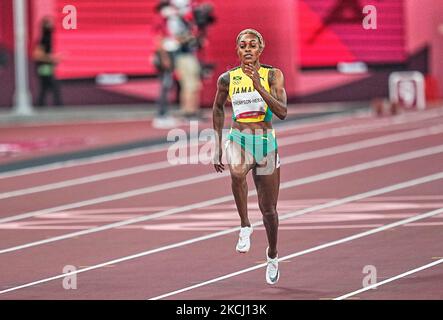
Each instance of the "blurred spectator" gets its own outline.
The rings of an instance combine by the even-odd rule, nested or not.
[[[202,88],[201,77],[203,73],[201,65],[197,56],[197,52],[201,48],[206,36],[207,27],[215,21],[212,14],[213,8],[210,4],[195,5],[189,0],[161,0],[157,6],[157,10],[163,18],[163,37],[157,53],[157,66],[162,82],[162,88],[159,101],[159,110],[165,110],[161,102],[166,100],[164,98],[166,92],[170,90],[172,82],[169,73],[165,73],[164,66],[161,61],[172,60],[173,69],[178,78],[180,86],[180,92],[179,97],[181,113],[184,118],[189,120],[194,119],[201,119],[200,114],[200,93]],[[168,66],[172,65],[167,61]]]
[[[170,16],[175,15],[175,8],[171,7],[168,1],[162,1],[157,5],[156,10],[159,14],[161,19],[156,25],[159,36],[156,45],[156,50],[154,58],[154,64],[157,69],[161,85],[160,95],[157,102],[158,108],[158,113],[156,117],[153,121],[153,126],[157,128],[174,128],[177,124],[176,119],[169,114],[169,106],[168,95],[174,84],[174,56],[179,47],[178,41],[168,33],[167,23]]]
[[[193,33],[195,25],[193,19],[193,11],[189,0],[171,0],[171,4],[177,9],[178,14],[168,21],[168,26],[169,30],[176,38],[179,42],[180,46],[176,53],[175,62],[175,68],[180,84],[180,106],[183,117],[189,120],[195,119],[199,119],[200,99],[200,94],[202,87],[201,78],[200,80],[201,69],[199,61],[197,57],[197,52],[199,45],[198,39]]]
[[[59,59],[53,53],[53,23],[51,18],[45,17],[41,23],[41,37],[33,52],[33,57],[36,63],[37,73],[39,80],[39,91],[37,105],[40,106],[45,106],[46,96],[49,91],[52,91],[55,105],[62,106],[62,102],[59,83],[55,77],[55,66],[59,63]]]

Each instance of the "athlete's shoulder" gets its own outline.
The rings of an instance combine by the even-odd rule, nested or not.
[[[282,71],[280,69],[270,65],[265,64],[261,64],[261,67],[265,69],[269,69],[269,74],[271,75],[272,73],[277,74],[282,74]]]
[[[234,73],[241,69],[241,66],[237,66],[233,68],[232,68],[229,70],[220,75],[218,79],[218,85],[221,86],[229,86],[230,82],[231,73]]]
[[[231,72],[227,71],[223,73],[219,76],[219,77],[217,82],[219,87],[229,87],[230,81],[230,73]]]
[[[271,84],[277,81],[284,81],[284,77],[283,73],[280,69],[272,67],[269,71],[268,77],[270,85]]]
[[[261,67],[265,69],[269,69],[269,72],[274,72],[281,73],[281,70],[271,65],[265,64],[261,64]]]
[[[261,64],[261,67],[267,69],[275,69],[273,66],[265,64]]]

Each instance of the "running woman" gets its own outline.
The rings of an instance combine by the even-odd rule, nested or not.
[[[284,78],[281,70],[260,63],[259,59],[265,47],[265,43],[261,34],[253,29],[245,29],[238,34],[236,41],[236,49],[240,62],[240,66],[222,74],[218,79],[217,90],[213,107],[213,123],[214,129],[217,134],[217,152],[214,167],[217,172],[222,172],[225,168],[222,162],[222,132],[225,117],[224,108],[227,99],[231,101],[233,109],[232,125],[225,144],[226,156],[231,176],[231,182],[232,190],[241,222],[241,227],[236,248],[239,253],[247,253],[250,248],[250,239],[253,229],[249,220],[247,207],[248,189],[246,178],[248,172],[252,170],[253,179],[257,190],[259,207],[263,216],[263,222],[267,233],[268,245],[266,252],[267,261],[266,280],[268,284],[275,284],[279,278],[277,241],[278,235],[278,214],[276,209],[280,183],[280,164],[274,130],[271,123],[273,115],[283,120],[287,114],[287,98],[284,86]]]

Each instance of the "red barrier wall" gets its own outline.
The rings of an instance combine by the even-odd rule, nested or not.
[[[12,1],[0,1],[0,43],[8,49],[12,50],[13,46],[13,30],[12,5]]]
[[[220,74],[230,68],[238,65],[238,61],[235,50],[235,40],[238,34],[242,29],[249,28],[254,28],[261,32],[266,42],[266,47],[260,62],[272,65],[281,69],[285,76],[287,90],[289,94],[293,94],[297,81],[297,74],[296,70],[297,62],[297,51],[296,44],[293,40],[296,36],[293,22],[296,14],[295,2],[291,0],[268,1],[264,0],[259,0],[252,3],[248,1],[222,0],[214,1],[218,21],[216,25],[210,29],[208,50],[207,48],[208,59],[217,62],[216,74]],[[215,89],[215,82],[213,86]]]
[[[298,72],[300,64],[298,42],[293,40],[300,36],[296,30],[298,23],[297,0],[281,0],[277,1],[259,0],[254,1],[230,0],[212,0],[218,21],[215,25],[210,27],[208,45],[204,53],[207,61],[216,63],[215,75],[205,82],[205,90],[203,94],[203,104],[210,104],[215,92],[217,75],[238,64],[235,52],[235,37],[242,28],[252,27],[258,29],[264,35],[267,45],[261,61],[283,69],[286,79],[286,86],[289,96],[301,92],[296,89],[302,87],[300,82],[307,82],[304,75]],[[122,1],[107,2],[106,9],[86,13],[80,4],[103,3],[99,1],[79,0],[75,1],[55,0],[32,0],[32,24],[35,30],[40,17],[51,12],[58,16],[59,29],[61,25],[61,10],[64,4],[79,4],[79,31],[64,31],[57,36],[57,47],[69,50],[62,73],[66,77],[77,76],[81,77],[84,71],[88,74],[88,66],[83,70],[70,62],[69,53],[93,67],[99,66],[93,60],[93,55],[82,51],[88,45],[81,43],[75,44],[72,39],[77,38],[83,41],[79,33],[84,32],[82,21],[87,22],[88,28],[95,29],[91,36],[97,36],[97,32],[104,34],[114,32],[112,28],[119,20],[120,15],[124,21],[125,12],[136,12],[134,8],[126,8],[126,3]],[[438,30],[438,26],[443,23],[443,2],[439,0],[404,0],[407,54],[412,55],[427,44],[431,47],[430,70],[439,81],[440,92],[443,92],[443,36]],[[139,16],[149,21],[125,19],[132,27],[130,35],[134,41],[137,60],[121,63],[118,51],[113,53],[114,66],[128,67],[135,74],[145,74],[153,71],[149,59],[152,52],[152,34],[148,32],[152,14],[149,10],[157,0],[131,1],[143,7]],[[91,24],[95,18],[91,15],[97,11],[99,17],[107,17],[107,24]],[[333,80],[327,83],[328,88],[333,88],[342,82]],[[95,56],[109,64],[101,53]],[[120,50],[126,57],[130,57],[128,50]],[[119,70],[110,68],[101,72],[111,72]],[[125,11],[115,10],[115,6],[121,6]],[[317,71],[316,75],[320,80],[322,71]],[[113,37],[109,36],[109,41],[113,42]],[[10,1],[1,1],[2,5]],[[7,24],[2,18],[2,25]],[[103,47],[109,49],[108,43]],[[94,71],[90,76],[95,76]],[[99,46],[98,42],[94,45]]]
[[[300,20],[295,22],[300,24],[300,33],[302,38],[300,42],[301,50],[301,67],[316,67],[335,66],[340,62],[350,62],[361,61],[372,64],[401,63],[406,61],[404,34],[404,0],[392,0],[388,1],[378,0],[298,0],[298,9],[300,13]],[[365,29],[362,24],[366,16],[363,12],[366,6],[373,6],[377,13],[377,29]]]
[[[8,107],[12,105],[13,100],[12,98],[14,90],[14,76],[13,53],[14,40],[13,39],[13,30],[12,7],[12,1],[1,0],[0,3],[0,45],[2,64],[0,67],[0,107]]]
[[[61,23],[63,6],[70,3],[62,0],[33,0],[34,17],[33,22],[34,30],[38,30],[38,21],[45,15],[52,12],[57,18],[56,50],[66,57],[58,69],[59,78],[93,77],[98,73],[107,72],[114,73],[147,74],[155,72],[150,60],[154,49],[153,44],[155,35],[152,29],[155,14],[153,10],[155,1],[108,2],[105,7],[101,1],[79,0],[73,3],[77,7],[78,19],[78,30],[62,30]],[[293,40],[296,36],[293,22],[296,9],[294,0],[282,0],[274,2],[263,0],[255,1],[252,6],[250,1],[214,0],[217,23],[209,28],[208,45],[204,52],[205,60],[216,63],[216,70],[213,78],[206,81],[203,96],[203,104],[210,104],[215,94],[217,75],[238,64],[235,52],[235,38],[240,30],[250,27],[258,29],[263,35],[267,43],[262,62],[281,68],[285,75],[288,93],[292,94],[296,85],[296,63],[297,49]]]
[[[418,51],[425,46],[430,46],[431,51],[430,64],[430,72],[438,81],[440,94],[443,94],[443,7],[443,1],[439,0],[406,0],[406,6],[407,50],[411,55]]]

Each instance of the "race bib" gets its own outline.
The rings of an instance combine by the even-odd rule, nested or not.
[[[254,116],[258,116],[266,113],[266,104],[260,94],[256,90],[251,92],[239,93],[232,96],[232,101],[233,111],[236,118],[250,117]]]

